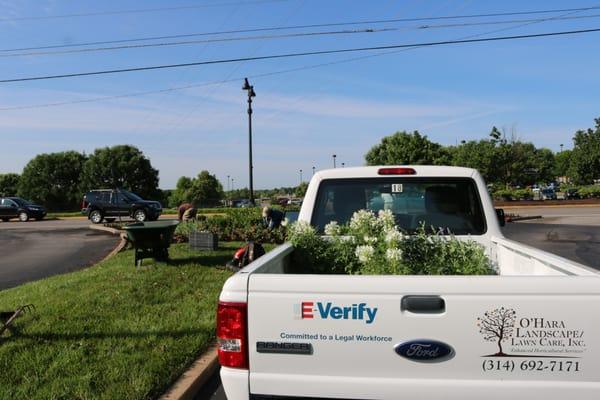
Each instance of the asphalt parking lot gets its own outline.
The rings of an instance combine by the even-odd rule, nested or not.
[[[111,235],[89,229],[89,221],[80,219],[70,220],[48,220],[25,222],[10,221],[0,223],[0,290],[16,286],[20,284],[53,275],[71,272],[94,264],[104,258],[117,244],[119,239]]]

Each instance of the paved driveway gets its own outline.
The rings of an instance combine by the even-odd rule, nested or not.
[[[74,271],[94,264],[106,256],[118,243],[117,237],[89,229],[89,220],[59,220],[58,221],[6,222],[0,222],[0,290],[49,276]]]

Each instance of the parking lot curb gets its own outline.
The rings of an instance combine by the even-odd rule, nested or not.
[[[526,216],[508,217],[506,218],[506,222],[514,222],[528,220],[536,219],[540,219],[544,218],[540,215],[536,215],[534,216]]]
[[[105,257],[101,260],[104,261],[112,257],[124,249],[128,242],[126,234],[119,230],[112,228],[102,226],[94,225],[89,225],[89,229],[101,231],[109,233],[113,235],[120,235],[120,240],[116,247]]]
[[[209,379],[218,368],[217,345],[213,344],[193,363],[189,369],[182,374],[179,378],[167,391],[164,395],[159,398],[161,400],[184,400],[193,399],[196,394],[200,389]]]

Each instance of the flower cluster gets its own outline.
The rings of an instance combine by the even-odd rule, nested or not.
[[[389,210],[381,210],[376,214],[369,210],[361,210],[354,213],[348,225],[332,221],[324,227],[325,237],[320,236],[312,226],[305,222],[297,222],[290,227],[289,239],[296,248],[294,255],[298,268],[305,272],[320,273],[336,273],[377,275],[382,274],[480,275],[494,273],[482,246],[474,242],[459,240],[452,236],[433,234],[423,226],[415,232],[408,234],[398,229],[395,222],[395,215]]]

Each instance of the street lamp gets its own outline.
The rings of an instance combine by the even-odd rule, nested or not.
[[[336,168],[336,154],[334,154],[332,155],[333,159],[333,167]]]
[[[312,169],[312,174],[314,177],[315,170],[315,166],[313,166]]]
[[[560,144],[560,151],[562,154],[564,144]]]
[[[230,175],[227,175],[227,190],[229,193],[230,187]]]
[[[231,190],[233,193],[234,187],[234,178],[231,178]]]
[[[253,174],[252,151],[252,98],[256,96],[255,92],[252,85],[250,85],[246,77],[242,89],[247,91],[248,97],[248,111],[247,109],[248,115],[249,139],[249,178],[250,200],[251,204],[254,205],[253,180]]]
[[[299,170],[300,180],[300,186],[302,183],[302,171],[303,173],[302,169]]]
[[[345,163],[343,161],[341,164],[342,169],[343,168],[345,167]]]

